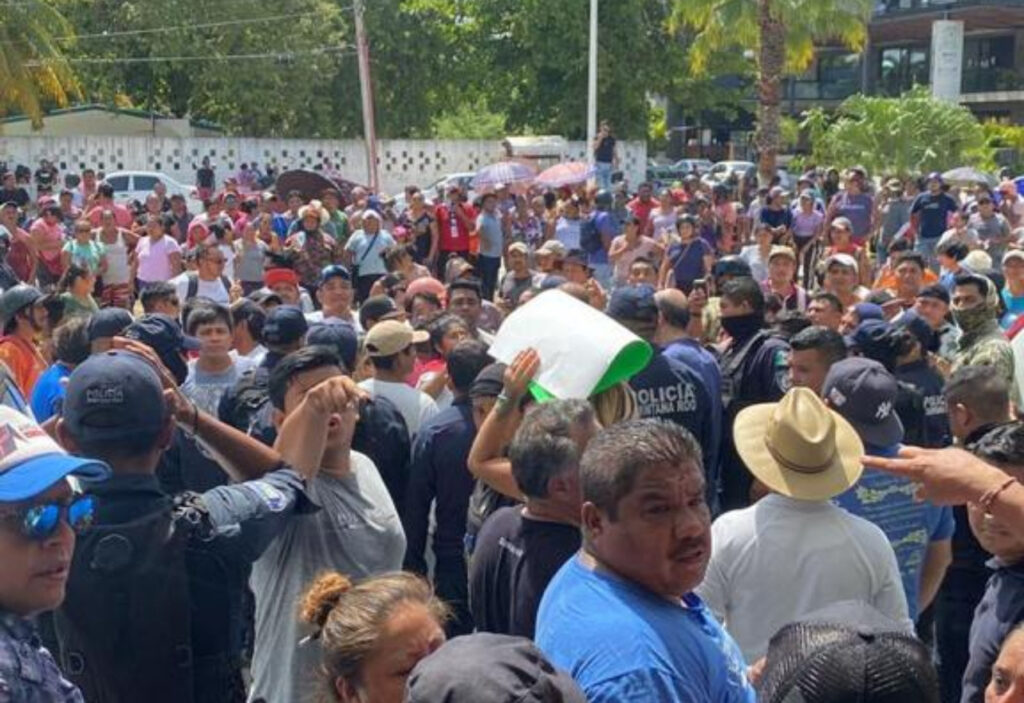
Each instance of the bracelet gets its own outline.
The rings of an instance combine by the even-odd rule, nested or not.
[[[991,507],[994,502],[1001,493],[1013,484],[1017,482],[1017,479],[1013,477],[1008,477],[997,487],[986,491],[978,501],[978,505],[983,509],[986,514],[991,514]]]

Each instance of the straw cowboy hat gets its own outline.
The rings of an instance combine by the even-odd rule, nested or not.
[[[834,411],[830,410],[816,394],[805,388],[793,388],[777,403],[753,405],[742,410],[735,419],[733,431],[738,454],[755,477],[775,492],[795,499],[811,501],[827,500],[843,492],[856,483],[862,473],[861,458],[864,452],[863,444],[851,424]]]

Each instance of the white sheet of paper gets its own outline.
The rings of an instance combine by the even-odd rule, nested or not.
[[[558,290],[551,290],[543,293],[513,312],[502,324],[490,349],[490,355],[498,361],[510,364],[518,352],[531,347],[538,351],[542,364],[535,381],[555,397],[564,399],[589,397],[617,355],[626,345],[641,341],[639,337],[604,314],[574,297]]]

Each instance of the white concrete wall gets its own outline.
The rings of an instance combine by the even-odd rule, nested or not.
[[[204,156],[209,156],[217,172],[218,182],[233,174],[242,163],[272,164],[280,170],[295,168],[311,168],[327,159],[345,177],[357,182],[367,183],[365,149],[360,140],[311,140],[224,138],[187,138],[72,136],[68,137],[14,136],[0,134],[0,161],[25,164],[34,168],[43,157],[54,161],[62,172],[76,172],[88,166],[106,172],[121,170],[150,170],[161,171],[186,184],[194,183],[194,173]],[[450,173],[476,170],[501,158],[502,151],[498,141],[450,140],[381,140],[378,149],[379,172],[383,193],[396,194],[407,184],[425,186]],[[621,143],[620,155],[627,180],[634,186],[643,180],[647,157],[645,141]],[[586,152],[585,142],[570,142],[566,160],[583,159]]]

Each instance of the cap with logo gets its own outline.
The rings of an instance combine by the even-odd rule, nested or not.
[[[0,502],[9,503],[25,501],[44,492],[55,483],[70,475],[89,480],[102,480],[110,475],[109,466],[96,460],[69,455],[33,420],[4,405],[0,405]]]
[[[429,333],[421,330],[415,330],[408,324],[394,320],[385,320],[378,323],[367,333],[364,346],[369,357],[386,357],[399,353],[413,344],[429,341]]]
[[[342,265],[338,264],[331,264],[323,268],[320,273],[318,281],[318,287],[323,285],[329,280],[333,278],[340,278],[346,281],[351,281],[352,277],[349,269]]]
[[[308,332],[308,323],[301,309],[295,306],[287,305],[281,305],[268,312],[262,332],[263,341],[267,344],[274,345],[288,345],[300,340]]]
[[[73,437],[85,441],[111,441],[156,431],[162,428],[166,420],[167,412],[161,381],[155,369],[142,357],[126,350],[114,350],[101,354],[94,355],[75,368],[69,378],[63,409],[65,422]]]
[[[878,362],[862,357],[852,357],[833,364],[827,373],[823,386],[822,395],[829,405],[852,425],[865,444],[883,448],[898,444],[904,437],[904,428],[895,411],[898,389],[897,379]]]

